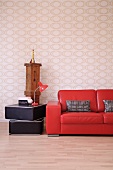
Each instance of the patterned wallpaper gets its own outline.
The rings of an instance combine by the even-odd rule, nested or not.
[[[60,89],[83,89],[92,88],[96,89],[101,88],[113,88],[113,0],[16,0],[0,0],[0,72],[0,118],[4,118],[4,109],[5,105],[17,103],[19,97],[24,95],[25,85],[25,68],[24,63],[30,62],[33,47],[35,51],[35,62],[42,63],[41,72],[41,81],[45,84],[49,85],[48,89],[42,93],[40,99],[43,104],[49,100],[57,100],[57,91]]]

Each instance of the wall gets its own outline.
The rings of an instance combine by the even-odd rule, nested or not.
[[[49,85],[48,89],[41,94],[41,102],[46,102],[49,100],[57,100],[57,91],[60,89],[78,89],[95,88],[93,89],[102,88],[113,88],[113,16],[113,0],[48,0],[17,0],[19,1],[11,0],[1,0],[0,3],[0,73],[0,117],[4,118],[4,106],[10,104],[17,103],[19,97],[24,95],[25,85],[25,68],[24,63],[29,62],[31,58],[33,47],[35,51],[35,61],[41,63],[42,63],[41,74],[41,81]]]

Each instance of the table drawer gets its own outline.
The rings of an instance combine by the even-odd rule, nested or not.
[[[42,118],[34,121],[22,120],[10,120],[9,123],[9,134],[42,134],[44,125],[44,119]]]

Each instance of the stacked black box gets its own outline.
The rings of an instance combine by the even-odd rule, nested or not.
[[[6,119],[10,119],[9,122],[9,134],[42,134],[43,130],[44,120],[44,118],[46,114],[46,104],[35,106],[27,105],[29,106],[21,106],[17,104],[13,105],[10,105],[5,107],[5,117]]]

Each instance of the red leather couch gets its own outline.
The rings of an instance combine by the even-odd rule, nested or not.
[[[90,90],[60,90],[58,93],[58,101],[50,101],[47,103],[46,110],[46,131],[48,135],[52,135],[69,134],[94,134],[109,135],[113,135],[113,112],[105,112],[105,105],[103,101],[104,100],[113,100],[113,89],[104,89],[94,90],[88,89]],[[66,100],[89,100],[90,102],[90,112],[67,112]]]

